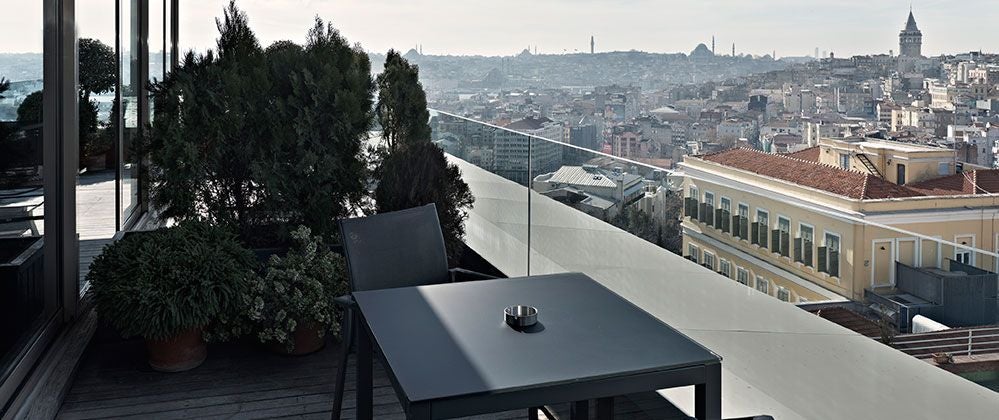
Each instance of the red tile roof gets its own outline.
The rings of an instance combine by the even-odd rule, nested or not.
[[[855,199],[879,199],[921,196],[925,194],[909,188],[897,185],[873,175],[856,171],[849,171],[790,155],[772,154],[756,150],[741,148],[735,148],[718,152],[697,156],[701,159],[765,176]]]
[[[909,188],[927,195],[939,196],[940,195],[962,195],[995,193],[999,193],[999,170],[993,169],[987,170],[976,170],[928,180],[907,185]]]
[[[820,158],[820,149],[818,145],[813,147],[807,148],[799,151],[787,154],[787,156],[813,162],[819,162]]]

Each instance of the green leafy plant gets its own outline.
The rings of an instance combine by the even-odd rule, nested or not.
[[[177,226],[144,233],[133,233],[110,245],[94,260],[87,278],[91,285],[99,315],[125,336],[140,336],[147,339],[163,340],[186,330],[209,326],[219,319],[233,316],[243,307],[242,292],[248,289],[257,263],[251,252],[243,248],[232,231],[202,222],[186,221]]]
[[[252,329],[256,334],[257,339],[263,343],[277,343],[285,345],[289,351],[294,350],[293,334],[300,327],[315,327],[321,338],[330,330],[339,335],[340,311],[333,299],[348,292],[343,258],[331,251],[319,236],[314,236],[309,228],[301,226],[291,233],[292,247],[284,258],[276,255],[271,256],[264,274],[252,282],[245,310],[245,318],[252,326],[237,329],[236,334]]]

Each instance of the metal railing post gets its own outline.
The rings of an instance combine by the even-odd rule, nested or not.
[[[972,346],[973,330],[969,330],[968,333],[968,346],[967,355],[970,356],[972,355]]]

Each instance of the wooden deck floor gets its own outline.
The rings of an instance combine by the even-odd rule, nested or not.
[[[210,346],[208,360],[199,368],[185,373],[165,374],[153,372],[146,364],[142,342],[137,340],[122,340],[102,326],[95,336],[59,413],[59,419],[125,418],[159,419],[168,418],[280,418],[284,417],[324,419],[330,417],[337,345],[332,344],[316,354],[299,357],[291,357],[272,354],[248,343],[233,343]],[[663,419],[686,418],[670,404],[652,392],[616,399],[616,418],[637,419]],[[405,417],[382,367],[376,362],[375,369],[375,418],[400,419]],[[353,357],[349,366],[343,415],[347,419],[354,418]],[[526,409],[477,417],[481,419],[526,419]],[[567,405],[554,407],[561,412],[567,409]]]

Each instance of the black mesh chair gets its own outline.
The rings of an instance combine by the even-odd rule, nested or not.
[[[434,203],[423,206],[365,217],[340,220],[340,228],[350,281],[351,292],[424,285],[460,281],[490,279],[496,277],[463,269],[449,269],[445,244]],[[332,419],[339,419],[342,405],[347,361],[354,339],[353,322],[352,324],[354,301],[350,295],[337,297],[337,303],[346,309],[341,330],[343,338],[332,411]]]

